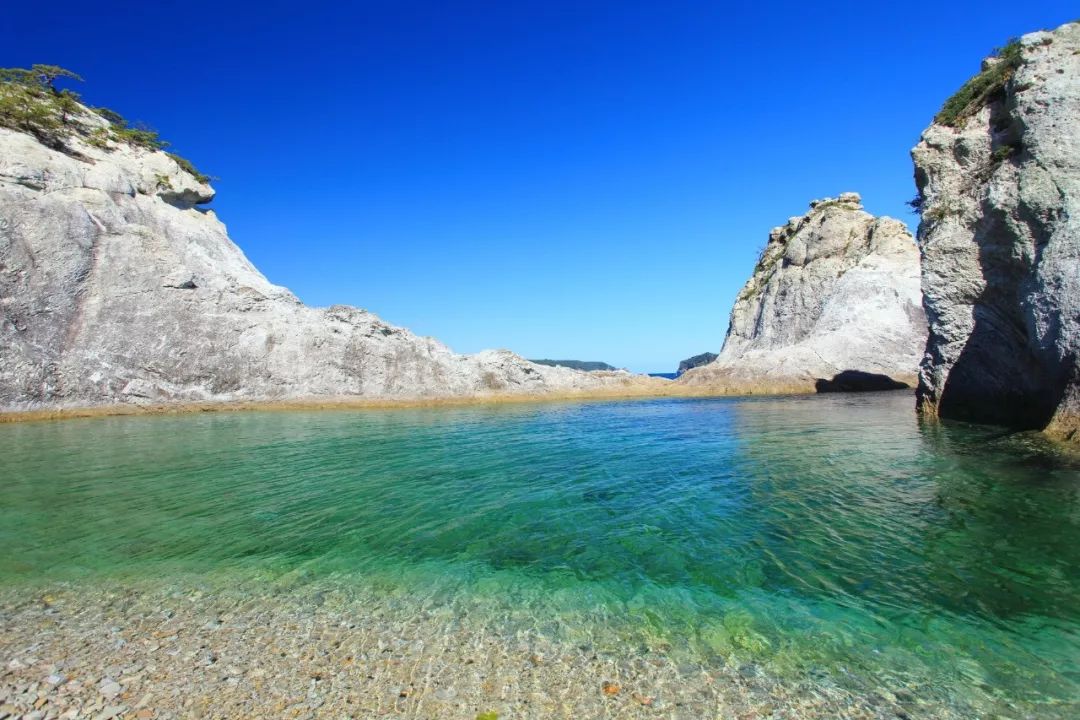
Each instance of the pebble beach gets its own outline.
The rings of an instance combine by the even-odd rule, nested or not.
[[[623,718],[855,718],[964,717],[905,692],[861,696],[833,685],[825,677],[780,681],[753,664],[720,662],[704,665],[680,660],[671,648],[626,647],[602,632],[574,643],[521,627],[508,609],[504,616],[473,621],[462,608],[317,584],[295,588],[279,584],[263,587],[265,596],[195,584],[167,588],[116,584],[91,588],[62,584],[5,590],[0,596],[2,680],[0,684],[0,718],[35,720],[190,718]]]

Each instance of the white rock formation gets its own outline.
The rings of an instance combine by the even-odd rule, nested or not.
[[[710,364],[686,372],[678,383],[710,386],[718,391],[737,393],[803,392],[838,389],[876,389],[890,386],[885,378],[871,378],[866,375],[886,376],[896,382],[913,383],[925,341],[926,326],[921,301],[918,251],[907,228],[896,219],[876,218],[863,210],[858,193],[843,193],[839,198],[814,201],[807,215],[790,219],[786,225],[774,229],[750,279],[739,293],[731,313],[729,329],[719,357]],[[842,373],[838,386],[829,382]]]
[[[1028,34],[1000,58],[984,62],[983,71],[973,82],[991,87],[954,116],[941,115],[924,133],[913,153],[922,208],[919,241],[923,258],[923,286],[930,330],[918,391],[921,412],[1027,428],[1047,428],[1058,436],[1080,439],[1080,23],[1070,23],[1053,31]]]
[[[342,397],[401,398],[589,390],[620,387],[645,381],[626,372],[590,373],[532,364],[507,351],[487,351],[469,356],[456,354],[439,342],[387,324],[364,310],[343,306],[320,309],[305,306],[286,289],[269,283],[229,238],[213,212],[200,206],[215,194],[165,154],[119,144],[105,150],[72,138],[68,155],[46,147],[28,135],[0,128],[0,410],[17,410],[126,403],[160,403]],[[90,114],[83,121],[105,127],[103,119]]]

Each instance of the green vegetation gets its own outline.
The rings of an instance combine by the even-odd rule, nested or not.
[[[929,208],[924,207],[921,216],[923,220],[931,222],[939,222],[949,217],[958,217],[962,214],[962,210],[957,204],[939,201]]]
[[[755,265],[754,272],[755,276],[773,267],[783,254],[779,252],[767,252],[772,249],[769,247],[766,251],[761,253],[758,260]],[[783,246],[786,251],[786,240]]]
[[[207,183],[212,179],[211,176],[206,175],[197,170],[190,161],[183,157],[171,152],[165,153],[175,162],[179,165],[181,169],[189,173],[198,181],[202,183]]]
[[[976,113],[990,102],[1002,96],[1006,84],[1023,61],[1023,48],[1018,39],[1013,39],[1003,47],[995,49],[993,55],[997,61],[966,82],[953,96],[948,99],[935,118],[936,123],[951,127],[961,127],[967,119]]]
[[[82,104],[79,94],[67,89],[57,89],[56,82],[61,79],[82,81],[81,77],[73,72],[54,65],[34,65],[30,68],[0,68],[0,126],[29,134],[51,148],[78,155],[67,143],[74,137],[79,137],[88,145],[103,150],[110,150],[113,144],[125,144],[153,151],[162,150],[170,145],[152,129],[140,124],[132,126],[117,112],[103,107],[92,108]],[[198,171],[189,160],[173,153],[167,153],[170,158],[199,182],[208,182],[210,177]],[[109,123],[106,128],[90,120],[93,114]]]
[[[161,140],[157,132],[147,127],[124,127],[113,125],[113,135],[118,142],[125,142],[131,145],[145,148],[151,150],[162,150],[170,144]]]
[[[29,69],[11,68],[0,69],[0,125],[31,134],[45,144],[55,148],[61,144],[61,136],[65,126],[79,107],[78,95],[68,90],[56,90],[55,81],[60,78],[82,80],[76,74],[55,66],[35,65]]]
[[[913,199],[906,202],[906,203],[912,210],[913,214],[921,214],[925,201],[923,196],[920,191]]]
[[[750,280],[745,284],[736,297],[736,302],[747,301],[751,300],[761,293],[777,270],[786,251],[787,244],[794,232],[793,231],[775,240],[771,240],[759,251],[757,260]]]
[[[89,108],[94,112],[106,120],[113,125],[120,126],[125,126],[127,121],[118,113],[108,108],[102,107],[98,107],[96,108]]]
[[[1008,159],[1018,151],[1017,147],[1013,145],[1003,145],[994,150],[991,156],[991,163],[995,165],[999,164]]]
[[[943,206],[941,207],[934,207],[927,211],[923,212],[922,217],[926,220],[934,222],[942,220],[948,216],[947,209]]]
[[[84,140],[88,144],[102,150],[109,150],[108,143],[111,136],[110,131],[106,128],[98,127],[88,133]]]

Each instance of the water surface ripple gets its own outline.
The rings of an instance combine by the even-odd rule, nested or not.
[[[1020,708],[1029,715],[1066,716],[1080,695],[1080,462],[1065,450],[1035,436],[957,424],[919,425],[908,393],[892,394],[762,399],[694,399],[350,412],[231,413],[18,424],[0,427],[0,583],[9,586],[175,576],[191,573],[277,576],[298,572],[470,608],[567,635],[604,628],[625,641],[710,662],[754,662],[779,673],[827,673],[860,687],[914,686],[977,708]]]

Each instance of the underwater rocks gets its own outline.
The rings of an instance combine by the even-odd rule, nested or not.
[[[925,693],[904,700],[882,688],[858,692],[843,688],[829,677],[781,678],[760,671],[748,676],[723,661],[704,666],[681,657],[678,648],[623,644],[615,633],[600,633],[595,644],[583,635],[564,637],[513,624],[524,609],[486,618],[477,607],[434,604],[429,597],[375,593],[363,588],[323,585],[324,603],[312,602],[313,588],[293,578],[271,584],[241,582],[242,589],[188,583],[154,586],[139,582],[98,586],[64,584],[47,588],[0,588],[0,661],[0,717],[42,720],[142,720],[176,718],[367,718],[393,716],[482,720],[516,718],[795,717],[815,720],[842,716],[886,720],[904,717],[907,710],[946,720],[971,717],[971,707],[952,708]]]

